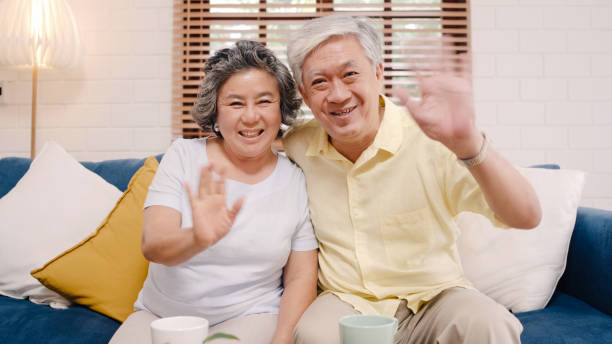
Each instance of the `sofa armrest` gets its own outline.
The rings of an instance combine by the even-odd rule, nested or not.
[[[612,211],[580,207],[578,210],[576,222],[570,244],[566,269],[558,287],[559,290],[580,299],[605,313],[612,315],[612,266]]]

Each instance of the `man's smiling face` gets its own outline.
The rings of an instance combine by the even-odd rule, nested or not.
[[[304,62],[302,68],[303,89],[300,86],[300,92],[316,118],[332,139],[332,144],[366,146],[371,143],[376,135],[381,119],[379,112],[379,95],[382,88],[382,64],[373,68],[372,63],[365,54],[360,42],[352,35],[345,36],[335,36],[324,42],[311,52]]]

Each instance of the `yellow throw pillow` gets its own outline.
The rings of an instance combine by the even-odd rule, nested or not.
[[[144,164],[134,175],[130,181],[127,189],[107,217],[94,233],[75,246],[48,262],[41,268],[31,271],[32,276],[39,280],[42,284],[73,302],[77,303],[122,322],[133,312],[133,305],[148,273],[148,261],[142,256],[141,245],[143,206],[148,190],[158,166],[156,157],[149,157]]]

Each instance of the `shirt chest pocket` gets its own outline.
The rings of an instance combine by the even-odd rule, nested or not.
[[[388,215],[381,217],[381,223],[382,235],[388,262],[393,265],[399,268],[418,265],[422,264],[426,256],[432,249],[435,244],[435,239],[438,234],[438,225],[434,217],[429,208],[425,207],[410,212]]]

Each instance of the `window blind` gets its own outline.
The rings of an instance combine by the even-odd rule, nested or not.
[[[441,55],[442,50],[449,49],[454,53],[468,52],[470,48],[469,19],[469,0],[368,0],[364,1],[348,0],[173,0],[173,46],[172,129],[174,137],[194,138],[205,135],[191,118],[190,111],[197,97],[197,91],[202,79],[205,60],[212,54],[240,39],[248,39],[262,42],[286,63],[286,43],[290,35],[302,25],[306,20],[339,12],[357,16],[367,16],[384,38],[384,90],[386,94],[393,87],[408,87],[418,92],[415,78],[417,71],[427,73],[427,62]],[[441,45],[444,36],[447,44]]]

